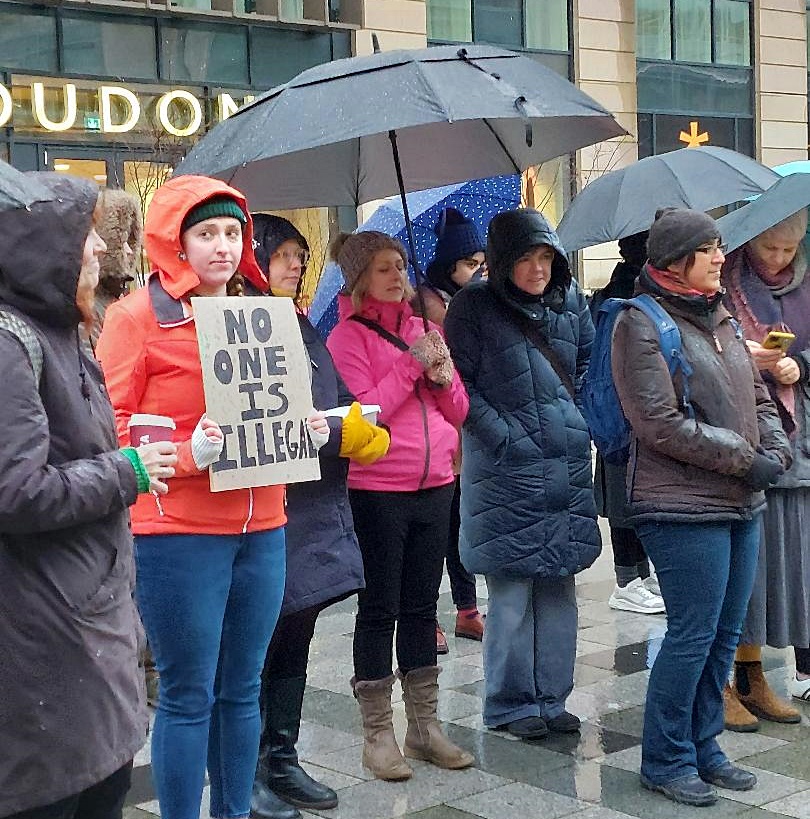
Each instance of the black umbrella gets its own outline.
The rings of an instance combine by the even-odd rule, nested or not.
[[[747,156],[721,147],[708,146],[682,149],[645,158],[626,167],[605,174],[588,184],[574,200],[563,216],[557,231],[562,244],[568,252],[624,237],[649,229],[659,208],[672,206],[689,208],[705,211],[745,199],[762,192],[779,179],[778,174]]]
[[[287,83],[264,94],[215,127],[199,141],[177,169],[176,174],[203,174],[221,177],[245,193],[253,209],[269,209],[360,204],[395,194],[485,177],[516,173],[549,159],[624,133],[609,112],[565,79],[531,59],[496,47],[446,47],[393,51],[335,61],[309,69]],[[401,158],[402,180],[398,180],[397,156],[392,163],[392,143]]]
[[[31,177],[19,171],[0,159],[0,211],[28,208],[36,202],[49,201],[55,199],[55,194],[49,189]]]
[[[717,226],[721,233],[722,240],[728,247],[729,251],[734,250],[810,204],[810,174],[796,173],[779,179],[766,191],[750,203],[737,210],[733,211],[717,220]]]

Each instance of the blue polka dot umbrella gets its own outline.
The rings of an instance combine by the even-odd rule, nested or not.
[[[425,269],[433,257],[437,241],[434,228],[443,209],[449,207],[456,208],[475,224],[482,238],[485,238],[489,222],[497,213],[518,207],[520,200],[520,176],[506,175],[439,187],[407,194],[408,208],[413,226],[416,259],[421,270]],[[330,262],[323,270],[308,316],[325,338],[337,322],[337,295],[343,284],[341,270],[334,262]],[[407,234],[402,202],[399,198],[392,198],[378,207],[369,219],[356,229],[381,231],[395,237],[408,247]],[[408,267],[411,280],[416,283],[413,263]]]

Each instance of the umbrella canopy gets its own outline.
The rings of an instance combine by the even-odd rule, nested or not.
[[[800,173],[810,173],[810,161],[806,160],[798,160],[776,166],[772,169],[781,176],[785,176]]]
[[[618,239],[649,229],[659,208],[672,206],[689,208],[704,211],[742,200],[765,190],[779,178],[775,172],[747,156],[721,147],[708,146],[682,149],[645,158],[626,167],[607,173],[588,184],[574,200],[563,216],[557,232],[567,252]]]
[[[727,245],[730,252],[810,204],[810,174],[798,172],[783,177],[752,202],[718,219],[717,226],[720,231],[723,243]]]
[[[559,75],[527,57],[501,49],[481,46],[447,46],[416,50],[401,50],[339,60],[306,70],[286,84],[270,90],[215,127],[198,142],[174,173],[214,175],[243,191],[254,209],[283,209],[318,206],[355,205],[396,194],[488,176],[514,174],[556,156],[625,133],[608,111]],[[403,178],[400,186],[392,157],[391,132],[395,130]]]
[[[437,241],[434,227],[442,210],[448,207],[456,208],[474,223],[485,242],[490,219],[498,213],[518,207],[520,202],[520,176],[510,175],[483,179],[411,193],[407,195],[408,208],[412,219],[417,261],[421,270],[425,269],[433,257]],[[308,316],[325,338],[337,322],[337,295],[343,284],[342,273],[336,263],[330,262],[323,271]],[[378,230],[393,236],[407,246],[407,230],[401,201],[396,197],[381,204],[357,230]],[[411,279],[415,282],[415,275],[411,267]]]
[[[33,203],[53,200],[55,195],[52,191],[31,177],[19,171],[0,159],[0,211],[22,208],[29,208]]]

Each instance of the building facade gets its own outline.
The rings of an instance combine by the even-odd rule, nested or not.
[[[718,144],[747,153],[770,165],[808,157],[808,1],[804,0],[91,0],[36,3],[0,0],[0,156],[21,169],[49,169],[90,176],[100,183],[132,189],[145,201],[195,139],[243,102],[315,64],[372,50],[371,33],[376,33],[383,49],[478,41],[520,51],[572,80],[615,114],[630,135],[561,158],[525,174],[525,201],[542,209],[555,223],[573,194],[596,175],[647,156],[687,145]],[[612,267],[616,248],[608,246],[586,250],[580,270],[586,286],[598,286]],[[332,212],[311,216],[314,231],[328,232],[351,223],[351,214]]]

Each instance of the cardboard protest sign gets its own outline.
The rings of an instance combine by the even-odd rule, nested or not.
[[[205,297],[192,299],[202,368],[207,414],[221,425],[225,438],[223,453],[210,469],[211,491],[216,492],[231,489],[315,480],[320,478],[318,454],[307,433],[306,420],[312,409],[310,366],[291,299],[268,297]]]

